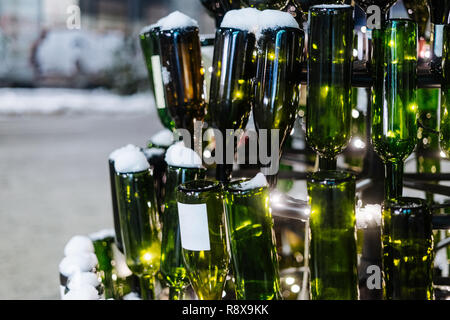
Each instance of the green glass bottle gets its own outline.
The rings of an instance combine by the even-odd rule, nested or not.
[[[416,198],[405,198],[401,197],[393,201],[385,201],[383,206],[382,227],[383,261],[383,266],[385,286],[385,298],[389,300],[429,300],[433,299],[432,277],[433,263],[433,252],[432,217],[431,213],[424,200]]]
[[[409,20],[396,19],[387,21],[383,29],[375,34],[382,37],[373,45],[381,45],[383,48],[375,48],[374,65],[377,71],[374,77],[371,132],[372,143],[377,153],[386,164],[385,199],[394,199],[402,195],[403,162],[411,153],[416,145],[418,129],[417,125],[418,109],[416,98],[417,77],[416,73],[417,61],[417,24]]]
[[[441,92],[442,95],[441,100],[441,106],[440,137],[440,145],[441,149],[449,159],[450,157],[450,26],[447,25],[444,30],[444,44],[443,51],[444,55],[443,62],[443,78]]]
[[[155,194],[158,212],[160,219],[162,215],[164,210],[164,200],[165,194],[166,176],[167,164],[164,159],[166,150],[161,148],[145,148],[141,151],[143,151],[152,170],[154,182],[155,182]]]
[[[320,171],[312,174],[308,177],[307,184],[309,203],[311,207],[310,220],[310,239],[311,299],[316,300],[355,300],[359,299],[357,263],[355,199],[355,177],[349,173],[338,171]]]
[[[115,232],[115,239],[116,245],[121,252],[123,252],[123,244],[120,225],[120,221],[118,208],[116,188],[115,179],[116,173],[114,167],[114,159],[108,158],[108,165],[110,181],[110,186],[112,203],[113,215],[113,220]]]
[[[146,63],[150,84],[150,88],[154,98],[159,118],[163,126],[171,130],[174,129],[175,125],[171,117],[167,108],[164,93],[163,81],[161,69],[161,63],[158,36],[159,27],[152,27],[150,26],[143,29],[139,35],[141,48]]]
[[[197,297],[201,300],[221,300],[228,269],[229,261],[229,254],[227,248],[226,225],[222,188],[219,183],[205,180],[196,180],[180,185],[177,192],[178,209],[183,257],[188,277]]]
[[[269,207],[269,192],[267,186],[261,186],[246,188],[244,184],[245,180],[237,180],[226,185],[226,202],[227,224],[235,284],[236,299],[241,300],[274,300],[281,299],[279,269],[277,257],[276,244],[273,219]]]
[[[431,23],[443,25],[448,23],[448,19],[450,10],[450,1],[448,0],[427,0],[428,4],[430,8],[431,18]]]
[[[194,143],[194,127],[196,121],[202,121],[205,116],[204,87],[204,70],[202,66],[201,49],[198,27],[194,26],[183,27],[170,29],[161,28],[158,33],[164,90],[168,109],[177,129],[186,129],[190,132],[192,139],[191,143]]]
[[[114,231],[112,232],[104,230],[89,236],[93,242],[95,253],[97,257],[98,261],[98,267],[97,272],[102,283],[104,288],[104,298],[107,299],[114,298],[114,284],[112,276],[112,272],[113,268],[112,264],[113,258],[112,246],[115,241]]]
[[[307,13],[311,7],[315,5],[326,4],[339,4],[348,3],[348,1],[342,0],[294,0],[294,2],[298,4],[305,13]]]
[[[425,32],[427,27],[427,23],[429,18],[429,13],[428,6],[426,0],[403,0],[403,3],[408,11],[408,13],[414,21],[418,23],[418,31],[420,37],[425,36]]]
[[[336,169],[336,156],[345,149],[351,138],[351,114],[352,110],[351,95],[352,54],[353,28],[353,7],[349,5],[340,5],[326,6],[318,5],[310,8],[309,15],[308,74],[308,88],[306,122],[306,138],[309,146],[319,155],[320,163],[320,170],[331,170]]]
[[[226,164],[226,150],[231,150],[228,147],[230,143],[234,144],[235,136],[227,134],[226,129],[244,129],[247,123],[252,105],[252,80],[254,76],[255,69],[253,55],[256,40],[254,34],[246,30],[241,30],[233,28],[219,28],[216,32],[214,47],[213,70],[211,74],[210,97],[208,108],[209,119],[211,123],[211,127],[217,129],[221,132],[223,138],[222,143],[224,150],[223,152],[222,163],[218,163],[216,169],[216,178],[220,181],[227,181],[231,178],[232,164]]]
[[[283,147],[293,128],[298,111],[300,92],[300,83],[296,74],[302,58],[304,39],[304,33],[292,17],[287,12],[285,17],[290,17],[294,22],[288,26],[275,26],[261,30],[261,34],[258,40],[257,67],[256,71],[253,116],[260,144],[265,143],[268,157],[278,156],[278,161],[281,157]],[[272,150],[272,129],[278,130],[278,150]],[[277,178],[276,174],[271,173],[266,175],[268,182],[272,188],[276,186]],[[262,130],[267,133],[265,139],[261,139]],[[278,155],[271,155],[272,151],[276,151]],[[274,164],[262,164],[263,167]]]
[[[117,173],[115,177],[120,222],[126,262],[131,271],[140,277],[141,283],[142,299],[154,299],[154,277],[160,266],[161,242],[161,238],[159,226],[159,222],[157,218],[157,207],[155,198],[154,181],[150,169],[136,172]]]
[[[166,196],[164,201],[165,205],[165,209],[163,215],[161,216],[162,228],[161,259],[160,271],[164,280],[169,287],[169,300],[181,300],[183,296],[183,290],[188,283],[188,280],[182,257],[180,232],[176,194],[178,185],[193,180],[205,179],[206,169],[202,168],[185,168],[172,166],[168,166],[166,174]]]
[[[440,90],[437,88],[422,88],[417,90],[417,103],[419,111],[419,120],[425,128],[419,128],[418,133],[418,141],[416,149],[416,158],[417,172],[433,174],[440,173],[440,159],[439,138],[438,134],[433,133],[439,130],[439,122],[438,118],[439,110],[439,102]],[[428,204],[432,205],[434,196],[432,192],[425,192]],[[435,131],[431,132],[429,129]]]

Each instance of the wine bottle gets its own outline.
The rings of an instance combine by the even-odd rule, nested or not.
[[[280,282],[273,219],[268,205],[269,201],[269,193],[267,185],[247,187],[244,185],[249,181],[239,180],[227,185],[225,190],[227,221],[228,231],[235,284],[236,298],[240,300],[270,300],[281,299]]]
[[[429,17],[429,13],[428,6],[426,0],[403,0],[403,3],[409,14],[414,21],[418,23],[418,33],[420,37],[424,37]]]
[[[183,257],[188,277],[197,297],[201,300],[220,300],[228,271],[229,257],[227,246],[225,215],[223,201],[222,188],[219,182],[215,182],[204,180],[196,180],[180,185],[177,192],[178,209]]]
[[[154,299],[154,277],[160,266],[161,243],[159,222],[157,215],[157,206],[155,197],[154,182],[146,157],[141,151],[132,151],[134,156],[139,159],[140,163],[137,163],[133,166],[124,166],[129,158],[129,154],[123,154],[115,159],[115,169],[116,171],[115,180],[122,237],[126,262],[131,271],[140,277],[142,294],[144,299]]]
[[[216,174],[216,178],[220,181],[226,181],[230,179],[232,164],[226,164],[226,152],[234,152],[235,148],[229,144],[234,144],[234,134],[230,137],[225,130],[230,129],[236,130],[239,129],[244,129],[247,123],[252,105],[252,80],[254,76],[255,70],[253,55],[256,41],[255,35],[247,30],[242,30],[237,27],[220,27],[216,32],[214,47],[213,70],[211,74],[210,97],[208,109],[209,118],[212,128],[219,129],[223,137],[222,146],[224,149],[222,163],[217,165]]]
[[[448,19],[450,10],[450,0],[427,0],[428,4],[430,8],[431,18],[431,23],[443,25],[448,23]]]
[[[183,290],[188,283],[188,280],[182,257],[182,251],[176,194],[178,185],[194,180],[204,179],[206,174],[206,169],[200,168],[188,168],[168,166],[166,176],[166,187],[165,208],[161,221],[162,225],[161,260],[160,271],[166,284],[169,286],[169,299],[173,300],[182,298]]]
[[[336,169],[336,157],[349,143],[351,136],[351,114],[352,110],[351,97],[351,90],[353,25],[353,8],[349,5],[340,5],[328,6],[311,6],[309,13],[309,20],[308,73],[308,87],[306,121],[306,138],[309,146],[318,153],[321,162],[319,166],[321,170]]]
[[[163,82],[161,70],[161,63],[159,53],[159,46],[157,33],[159,29],[157,26],[152,28],[148,27],[141,31],[140,36],[140,40],[141,48],[146,64],[149,77],[151,91],[154,97],[158,115],[163,126],[171,130],[174,128],[174,123],[167,108],[163,88]]]
[[[417,142],[417,128],[418,108],[416,98],[416,84],[417,78],[416,74],[417,58],[417,26],[415,22],[402,19],[386,21],[384,28],[378,32],[380,36],[378,44],[379,49],[374,57],[375,75],[373,90],[372,121],[372,143],[376,152],[386,164],[385,199],[394,199],[402,195],[403,162],[412,152]]]
[[[188,17],[176,12],[167,17],[166,22],[162,21],[158,34],[159,40],[162,74],[167,106],[170,114],[175,123],[177,129],[183,128],[189,131],[193,141],[194,135],[194,123],[197,121],[202,121],[205,115],[204,88],[204,71],[202,64],[199,30],[196,22]],[[172,23],[177,20],[181,20],[179,25]],[[180,23],[189,19],[190,23]]]
[[[431,221],[432,215],[424,200],[416,198],[399,198],[394,201],[386,201],[383,206],[382,227],[383,259],[383,266],[385,286],[385,299],[390,300],[433,300],[433,295],[432,275],[433,273],[433,244],[432,225]]]
[[[350,2],[347,0],[294,0],[294,2],[298,4],[300,6],[304,13],[307,13],[312,6],[323,4],[342,4]]]
[[[441,101],[441,105],[440,138],[440,144],[441,150],[445,153],[448,158],[450,158],[450,27],[448,24],[444,30],[444,35],[443,64],[443,78],[441,92],[442,96]]]
[[[316,300],[357,300],[359,296],[358,285],[356,237],[355,192],[355,177],[349,173],[338,171],[320,171],[312,174],[308,177],[307,184],[308,197],[311,208],[310,219],[310,239],[311,299]]]
[[[440,173],[440,161],[439,136],[435,132],[439,131],[439,122],[438,118],[439,112],[439,102],[440,92],[439,88],[421,88],[417,90],[417,103],[419,111],[419,120],[424,128],[418,130],[418,141],[416,149],[416,158],[417,172],[432,174]],[[433,204],[434,194],[426,191],[425,194],[428,204]],[[431,128],[434,132],[430,132]]]
[[[266,149],[272,159],[276,156],[280,159],[283,147],[293,128],[298,111],[300,95],[300,83],[297,76],[299,65],[302,59],[304,40],[304,33],[299,27],[297,22],[289,14],[279,12],[278,26],[268,25],[262,28],[258,42],[257,65],[255,83],[253,116],[256,129],[261,143],[265,142],[261,137],[261,130],[267,131]],[[272,130],[278,130],[279,141],[275,141],[279,147],[276,155],[272,155]],[[272,188],[276,185],[276,174],[266,174]],[[273,12],[263,12],[269,19],[274,16]]]

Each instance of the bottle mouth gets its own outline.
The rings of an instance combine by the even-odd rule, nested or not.
[[[178,191],[188,193],[190,193],[195,192],[193,193],[201,192],[214,191],[219,190],[221,186],[220,182],[216,181],[206,180],[192,180],[194,181],[189,181],[185,183],[178,186]]]
[[[227,192],[244,194],[251,193],[257,191],[264,190],[262,189],[269,187],[267,186],[262,186],[258,185],[250,188],[243,187],[243,183],[247,182],[251,180],[250,178],[238,178],[240,179],[236,179],[232,180],[225,185],[225,189]]]
[[[309,10],[311,12],[325,14],[334,14],[338,12],[349,11],[353,11],[353,7],[351,5],[347,4],[318,4],[320,5],[315,5],[310,7]]]
[[[419,198],[407,197],[399,197],[399,198],[392,200],[388,200],[383,203],[383,208],[386,209],[390,209],[395,211],[396,212],[401,213],[399,212],[407,213],[411,211],[422,210],[423,210],[427,209],[427,205],[425,200]]]
[[[326,170],[324,171],[320,171],[308,174],[307,179],[308,183],[311,183],[325,185],[337,185],[346,182],[355,181],[357,177],[351,173],[343,171],[331,170]]]
[[[172,170],[185,170],[198,171],[202,172],[203,171],[207,171],[207,169],[203,167],[193,167],[195,166],[189,167],[185,167],[172,165],[168,164],[168,168],[170,168]]]

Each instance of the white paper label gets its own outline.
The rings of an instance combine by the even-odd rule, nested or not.
[[[195,251],[210,251],[210,244],[206,204],[190,204],[178,203],[178,212],[181,237],[181,244],[184,249]]]
[[[164,90],[162,77],[161,68],[160,56],[158,55],[153,55],[151,58],[154,88],[155,92],[154,92],[156,103],[158,109],[162,109],[165,108]]]

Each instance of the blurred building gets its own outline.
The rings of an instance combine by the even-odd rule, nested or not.
[[[126,73],[126,79],[119,82],[140,80],[146,76],[139,50],[137,34],[142,27],[155,21],[175,10],[181,11],[197,20],[200,26],[201,33],[214,33],[214,20],[207,15],[199,0],[0,0],[0,57],[3,61],[0,65],[0,86],[80,86],[99,85],[108,80],[112,71],[116,74],[122,72]],[[86,67],[86,60],[89,64],[89,58],[75,57],[85,54],[91,54],[96,53],[97,62],[101,59],[100,55],[115,55],[103,57],[107,61],[113,61],[115,65],[109,73],[98,74],[98,68]],[[73,4],[80,7],[81,30],[68,30],[67,23],[71,13],[69,9]],[[99,50],[101,43],[116,44],[123,40],[122,51],[119,56],[111,50]],[[95,71],[93,82],[88,80],[91,76],[88,71]],[[47,65],[40,69],[39,64],[43,58]],[[105,86],[114,86],[114,83],[106,83]],[[84,67],[78,60],[85,60]],[[105,37],[106,42],[102,42],[101,36]],[[53,61],[56,66],[48,66]],[[43,74],[42,69],[49,72]],[[61,48],[58,52],[58,42]],[[69,66],[70,62],[76,66]],[[58,74],[58,70],[65,71]]]

